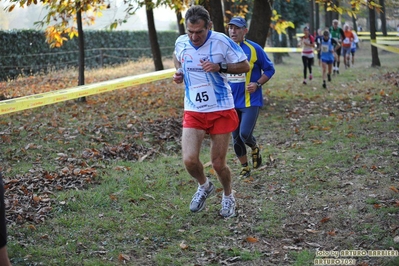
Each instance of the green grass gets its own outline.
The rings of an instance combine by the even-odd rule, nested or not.
[[[149,265],[220,265],[225,262],[240,265],[312,265],[316,250],[339,250],[350,249],[363,250],[398,249],[398,243],[394,243],[392,229],[399,227],[398,194],[388,187],[398,187],[398,157],[391,154],[398,151],[398,87],[388,82],[383,75],[388,72],[398,73],[397,61],[392,54],[380,52],[380,57],[383,67],[370,69],[369,51],[365,43],[358,52],[355,66],[346,70],[341,67],[341,75],[335,76],[327,91],[321,88],[321,68],[314,66],[314,79],[306,86],[302,85],[302,67],[297,53],[284,58],[284,64],[276,66],[276,74],[265,87],[267,103],[260,113],[255,133],[262,150],[264,166],[252,172],[252,178],[247,180],[236,179],[240,166],[230,146],[227,162],[233,171],[233,188],[236,192],[238,216],[224,221],[218,214],[221,198],[221,187],[209,165],[205,170],[218,188],[218,192],[209,198],[205,209],[196,215],[190,212],[188,206],[197,185],[187,173],[181,160],[179,138],[161,139],[162,134],[174,135],[180,130],[166,120],[171,117],[180,119],[182,104],[182,88],[169,81],[162,81],[137,88],[130,88],[89,97],[88,105],[70,101],[0,117],[2,127],[1,158],[6,179],[10,180],[31,171],[35,173],[40,169],[55,174],[65,167],[78,168],[85,164],[96,169],[95,182],[76,189],[64,189],[52,194],[52,210],[42,223],[11,221],[8,226],[9,238],[8,249],[13,265]],[[102,157],[82,157],[88,150],[102,152],[108,147],[120,147],[122,142],[132,145],[130,159],[107,154]],[[370,265],[395,265],[397,258],[357,258],[357,262],[367,261]],[[205,139],[200,159],[205,163],[209,162],[209,140]],[[66,155],[67,160],[57,160],[61,153]],[[381,204],[382,208],[375,208],[373,204]],[[31,142],[36,146],[26,149]],[[140,157],[133,157],[135,151]]]

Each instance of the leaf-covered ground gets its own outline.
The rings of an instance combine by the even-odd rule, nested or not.
[[[309,250],[341,251],[343,247],[353,250],[380,250],[398,247],[399,225],[399,176],[397,168],[399,160],[398,110],[399,70],[395,68],[382,69],[378,74],[362,76],[361,71],[369,61],[365,60],[335,79],[328,91],[323,92],[316,80],[307,87],[302,87],[300,66],[288,69],[297,73],[289,77],[285,73],[287,66],[282,66],[265,91],[266,106],[260,113],[256,134],[264,152],[264,165],[247,180],[234,180],[237,193],[238,215],[227,224],[235,237],[213,244],[219,248],[233,241],[234,245],[250,252],[255,251],[261,254],[261,259],[244,261],[242,256],[228,255],[207,250],[197,258],[198,265],[260,265],[301,265],[301,257],[292,258],[292,253]],[[89,97],[86,103],[72,101],[30,110],[0,118],[1,167],[5,177],[7,218],[10,226],[27,224],[34,227],[51,217],[54,206],[64,203],[55,202],[53,195],[60,191],[72,189],[81,190],[97,184],[110,162],[115,160],[144,161],[166,154],[180,154],[182,88],[166,80],[141,86]],[[6,99],[73,86],[76,81],[69,72],[43,77],[39,76],[0,83],[0,94]],[[151,71],[151,65],[147,60],[136,68],[112,69],[87,74],[88,83]],[[358,265],[396,265],[381,258],[355,256]],[[269,221],[268,226],[259,230],[256,225],[265,220]],[[114,171],[128,171],[122,163]],[[236,163],[231,169],[237,173],[240,167]],[[128,255],[118,259],[129,263]],[[268,212],[259,208],[266,202]],[[151,260],[142,261],[142,265],[151,265]],[[325,153],[316,147],[323,147],[331,152]],[[314,254],[298,253],[305,258]],[[210,204],[214,203],[220,199],[212,198]],[[152,247],[157,251],[163,247]]]
[[[84,189],[97,182],[98,171],[102,169],[109,160],[141,161],[163,153],[180,151],[179,143],[181,132],[180,106],[165,106],[170,102],[181,103],[181,91],[177,89],[164,93],[165,80],[154,84],[122,90],[103,95],[90,96],[85,103],[70,101],[58,105],[54,113],[42,112],[38,110],[28,110],[20,114],[12,114],[12,124],[2,120],[0,134],[2,142],[2,170],[5,174],[7,217],[10,223],[43,222],[51,211],[54,199],[50,196],[57,191],[69,189]],[[75,71],[71,70],[66,72],[58,72],[48,76],[34,76],[0,83],[0,94],[6,99],[46,92],[56,89],[73,88]],[[87,74],[86,84],[103,81],[123,76],[128,72],[136,74],[150,72],[152,62],[145,60],[132,68],[120,67],[116,70],[112,68],[98,71],[92,71]],[[58,150],[56,159],[46,156],[46,149],[53,149],[52,145],[40,144],[36,142],[55,142],[65,145]],[[77,151],[67,146],[82,135],[86,138],[81,150]],[[19,162],[33,163],[34,167],[21,171],[12,167]],[[19,138],[32,138],[32,142],[21,148],[18,144]],[[121,120],[127,116],[131,117],[127,124],[116,125],[113,121]],[[42,164],[47,161],[52,165],[53,170],[43,169]],[[125,104],[134,104],[134,106],[119,106],[126,99],[133,99]],[[7,172],[19,172],[9,179]],[[41,124],[40,120],[50,120],[48,124]],[[156,112],[146,117],[142,115],[152,111]],[[75,123],[79,123],[78,129],[71,129]],[[114,135],[126,137],[122,140],[117,139]],[[92,141],[100,148],[92,148]],[[34,158],[28,150],[34,150]],[[47,153],[52,154],[54,149]],[[51,106],[43,108],[54,108]]]

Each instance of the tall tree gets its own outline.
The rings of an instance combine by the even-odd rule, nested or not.
[[[379,12],[381,21],[381,30],[383,34],[383,36],[387,36],[388,35],[387,33],[386,18],[385,5],[385,1],[383,0],[379,0],[379,3],[381,7],[381,12]]]
[[[226,29],[224,25],[224,18],[223,13],[222,4],[221,0],[212,0],[214,1],[209,1],[209,4],[210,10],[209,10],[211,18],[212,18],[213,26],[215,31],[226,33],[225,31]]]
[[[376,40],[376,12],[374,8],[370,7],[369,6],[369,10],[370,30],[370,40],[371,42],[375,42]],[[373,45],[371,45],[371,49],[372,61],[371,65],[372,67],[381,66],[381,65],[378,54],[378,48]]]
[[[184,35],[185,33],[185,27],[183,22],[182,24],[183,18],[182,13],[180,11],[176,11],[176,16],[178,28],[178,31],[180,35]]]
[[[234,14],[232,13],[232,9],[231,0],[223,0],[224,11],[224,15],[227,21],[230,21],[232,18]]]
[[[282,1],[275,1],[273,4],[272,12],[274,16],[273,17],[272,21],[277,23],[272,25],[273,26],[271,32],[271,42],[273,47],[282,47],[282,38],[279,38],[282,36],[281,32],[278,27],[276,27],[277,24],[281,20],[281,16],[280,14],[282,10]],[[281,53],[273,53],[273,61],[275,64],[279,64],[283,63],[283,54]]]
[[[315,10],[314,4],[314,0],[310,0],[309,2],[310,16],[309,25],[310,33],[312,36],[315,31],[315,22],[314,17],[315,19],[314,8]]]
[[[287,28],[288,36],[282,35],[284,43],[287,36],[288,37],[288,41],[291,47],[297,47],[296,32],[295,28],[298,28],[304,24],[309,23],[310,9],[309,2],[305,1],[291,1],[287,2],[286,0],[281,0],[279,1],[275,1],[273,6],[275,10],[281,17],[277,22],[281,21],[288,22],[292,22],[293,25],[285,23],[290,26]]]
[[[332,26],[332,12],[333,11],[329,10],[329,5],[328,3],[324,3],[324,8],[325,20],[324,18],[325,22],[325,26],[326,28]]]
[[[211,0],[195,0],[196,1],[190,1],[194,4],[196,4],[204,6],[205,9],[208,10],[209,13],[211,8],[210,4]],[[216,1],[215,0],[212,0],[212,1]],[[220,0],[216,0],[217,1],[218,1]]]
[[[187,0],[171,0],[171,1],[164,4],[174,11],[175,11],[176,15],[178,30],[179,34],[181,35],[185,34],[185,27],[182,12],[189,4]]]
[[[158,41],[153,12],[154,4],[151,0],[145,0],[146,14],[148,27],[148,31],[153,60],[156,72],[157,71],[162,70],[164,69],[162,61],[162,55],[160,49],[160,47]]]
[[[76,3],[77,7],[77,20],[78,34],[79,54],[79,63],[78,86],[84,85],[85,83],[85,61],[84,40],[83,26],[82,19],[82,12],[80,8],[79,10],[79,4],[78,2]],[[82,97],[78,98],[78,101],[85,102],[86,102],[86,97]]]
[[[316,30],[320,29],[320,5],[317,3],[315,3],[315,26]]]
[[[79,72],[78,85],[85,85],[84,68],[84,45],[83,24],[93,24],[95,20],[95,16],[99,14],[101,10],[106,8],[105,0],[92,0],[62,1],[43,0],[39,1],[31,0],[9,0],[10,4],[6,9],[9,13],[13,10],[17,4],[22,7],[31,5],[41,3],[48,9],[48,14],[44,16],[43,20],[37,23],[42,26],[48,25],[45,31],[47,41],[50,45],[50,47],[59,47],[63,45],[63,42],[67,40],[66,35],[70,38],[78,37],[79,49],[79,60],[78,58]],[[85,97],[77,99],[80,101],[86,101]],[[75,22],[77,23],[77,27],[75,26]]]
[[[270,26],[272,14],[273,7],[273,0],[254,0],[252,18],[250,23],[249,30],[246,36],[251,40],[257,43],[262,47],[264,47],[266,43],[266,40]]]
[[[353,31],[354,29],[357,33],[357,21],[356,16],[352,16]],[[352,7],[352,11],[355,11],[355,7]]]
[[[340,20],[340,13],[338,12],[333,12],[332,15],[332,20],[334,20],[335,19]],[[340,7],[340,1],[338,0],[333,0],[333,4],[338,8]]]

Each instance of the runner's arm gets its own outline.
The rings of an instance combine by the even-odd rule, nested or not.
[[[247,60],[245,60],[240,62],[234,63],[227,63],[227,73],[234,74],[239,74],[248,72],[250,70],[250,66]]]

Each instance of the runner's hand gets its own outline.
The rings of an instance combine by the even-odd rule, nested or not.
[[[252,82],[248,84],[246,88],[247,91],[251,94],[255,92],[258,88],[257,84],[253,82]]]
[[[205,72],[219,72],[220,69],[219,64],[214,63],[208,60],[202,60],[202,59],[200,60],[201,64],[202,67]]]
[[[178,84],[182,83],[183,81],[183,71],[180,67],[179,70],[178,68],[173,76],[173,82],[177,83]]]

